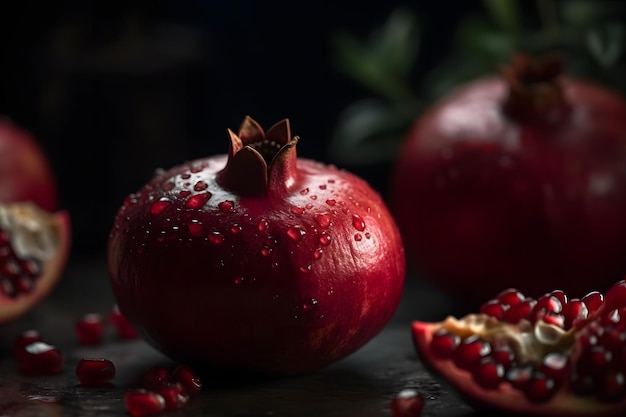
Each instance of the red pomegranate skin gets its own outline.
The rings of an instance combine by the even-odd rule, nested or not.
[[[188,162],[159,174],[136,193],[130,195],[118,212],[109,240],[108,261],[112,285],[120,309],[152,344],[170,356],[186,363],[272,374],[297,374],[317,370],[356,351],[382,330],[396,310],[402,293],[405,271],[404,252],[399,232],[382,198],[363,180],[348,172],[304,158],[295,159],[295,146],[293,158],[269,179],[269,195],[242,196],[221,187],[215,178],[227,165],[227,155],[220,155]],[[241,170],[241,174],[253,176],[254,170]],[[276,177],[283,182],[277,187],[273,182]]]
[[[507,287],[515,287],[532,296],[537,296],[553,288],[560,288],[575,296],[584,294],[592,287],[603,291],[626,274],[626,105],[621,97],[594,83],[564,76],[560,80],[564,99],[568,109],[562,114],[545,113],[537,120],[519,121],[505,113],[503,106],[510,88],[503,78],[493,76],[468,83],[444,98],[418,119],[407,135],[396,162],[390,185],[390,205],[401,230],[410,264],[421,276],[449,294],[471,300],[479,300],[486,293],[495,293]]]
[[[31,201],[47,211],[55,211],[58,207],[58,194],[56,178],[49,160],[43,149],[30,132],[18,126],[7,117],[0,115],[0,184],[0,202],[9,202]]]

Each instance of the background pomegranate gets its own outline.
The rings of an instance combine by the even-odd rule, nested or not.
[[[626,274],[626,107],[623,99],[602,86],[564,75],[561,59],[548,57],[540,61],[518,54],[499,76],[481,78],[460,87],[440,101],[418,119],[407,135],[396,161],[390,187],[390,204],[401,229],[411,264],[421,275],[448,293],[470,300],[480,300],[485,293],[494,293],[506,287],[516,287],[534,297],[552,288],[561,288],[575,294],[593,286],[603,290]]]
[[[70,214],[64,210],[57,210],[58,202],[58,192],[54,172],[45,152],[28,131],[17,126],[5,117],[0,117],[0,323],[4,323],[18,318],[32,309],[51,292],[63,273],[69,254],[71,238]]]
[[[442,378],[455,388],[473,405],[523,415],[560,416],[622,416],[626,410],[626,311],[626,281],[618,281],[604,294],[595,290],[580,298],[572,298],[561,290],[554,290],[537,298],[527,297],[515,289],[504,290],[493,299],[483,304],[479,313],[469,314],[458,319],[451,316],[440,322],[415,321],[412,327],[414,343],[422,363],[434,374]]]
[[[191,363],[276,374],[295,374],[315,370],[347,356],[365,344],[385,326],[397,308],[404,284],[405,264],[403,246],[394,221],[380,196],[363,180],[345,171],[296,156],[297,137],[292,138],[288,120],[277,123],[265,133],[253,119],[246,118],[237,135],[229,130],[231,144],[229,154],[191,161],[159,173],[139,191],[128,196],[116,216],[109,239],[108,262],[112,286],[120,310],[155,346],[176,359]]]

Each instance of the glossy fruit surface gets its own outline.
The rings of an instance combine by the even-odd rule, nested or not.
[[[391,318],[399,303],[404,281],[405,265],[402,243],[394,221],[380,196],[363,180],[345,171],[310,160],[296,157],[297,137],[292,137],[288,120],[277,123],[266,132],[251,118],[246,118],[237,134],[229,130],[230,153],[192,161],[160,173],[136,193],[129,195],[117,215],[109,238],[108,262],[112,285],[120,310],[154,345],[183,362],[277,374],[294,374],[318,369],[344,357],[361,347],[380,331]]]
[[[6,204],[0,202],[0,323],[15,320],[37,305],[55,286],[63,274],[69,254],[71,233],[69,214],[63,210],[53,214],[46,212],[30,202]]]
[[[81,385],[88,386],[100,386],[108,383],[114,379],[116,374],[116,368],[113,362],[104,358],[81,358],[75,369],[75,374]]]
[[[0,202],[15,202],[30,201],[47,211],[55,211],[58,207],[58,193],[55,174],[46,154],[40,144],[36,142],[31,133],[13,123],[7,118],[0,115],[0,185]]]
[[[402,232],[410,265],[422,276],[448,293],[477,301],[501,288],[514,287],[536,297],[556,287],[577,295],[592,287],[605,290],[626,273],[626,106],[624,99],[603,86],[567,75],[558,60],[534,61],[518,55],[510,67],[503,69],[502,76],[479,79],[459,87],[423,114],[408,133],[397,159],[391,182],[390,205]]]
[[[561,290],[547,293],[536,299],[522,296],[523,300],[511,297],[512,293],[522,294],[515,290],[504,291],[482,306],[500,304],[505,314],[489,309],[489,313],[469,314],[461,318],[448,317],[443,322],[431,323],[415,321],[412,327],[414,344],[423,364],[435,374],[443,378],[472,404],[478,407],[525,415],[558,416],[617,416],[626,414],[626,280],[614,284],[605,295],[595,292],[581,298],[568,298]],[[532,306],[527,310],[514,310],[525,302]],[[518,311],[507,318],[507,311]]]

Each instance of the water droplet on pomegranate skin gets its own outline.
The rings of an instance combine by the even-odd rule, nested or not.
[[[319,260],[322,257],[323,251],[321,248],[317,248],[313,253],[313,256],[315,260]]]
[[[150,208],[150,213],[155,216],[161,214],[171,203],[172,202],[168,199],[163,198],[153,203]]]
[[[268,221],[264,219],[261,219],[258,224],[257,227],[259,231],[260,232],[262,233],[266,231],[268,227]]]
[[[277,241],[275,238],[270,236],[265,241],[265,245],[270,248],[275,247],[278,242]]]
[[[303,214],[305,210],[301,207],[296,206],[292,206],[290,210],[291,212],[292,213],[296,215],[301,215]]]
[[[325,229],[329,227],[331,223],[332,219],[330,214],[328,213],[323,213],[321,214],[316,214],[314,217],[315,221],[321,228]]]
[[[241,232],[242,231],[242,227],[236,224],[232,226],[231,225],[230,232],[233,234],[237,234]]]
[[[196,219],[192,219],[187,225],[188,230],[191,236],[196,237],[200,237],[202,236],[203,228],[202,224],[197,220]]]
[[[234,279],[234,283],[237,285],[241,285],[244,281],[244,277],[237,277]]]
[[[306,234],[306,231],[300,226],[296,225],[287,229],[287,234],[290,239],[295,242],[297,242],[303,239]]]
[[[307,195],[309,192],[310,191],[308,187],[306,188],[301,190],[300,193],[302,195]]]
[[[331,242],[331,236],[326,234],[325,235],[325,231],[320,234],[319,241],[322,246],[328,246]]]
[[[169,181],[165,183],[164,183],[162,187],[163,190],[166,191],[170,191],[175,187],[175,183],[170,181]]]
[[[101,315],[94,313],[89,313],[79,318],[75,323],[75,332],[79,344],[84,345],[97,345],[101,343],[103,339],[104,328]]]
[[[354,236],[354,240],[358,242],[362,240],[362,235],[360,233],[356,233]]]
[[[271,249],[266,247],[263,247],[260,252],[262,256],[267,257],[271,254]]]
[[[391,409],[392,417],[420,417],[425,403],[424,396],[415,390],[406,388],[400,391],[391,402]]]
[[[75,369],[75,374],[78,379],[80,384],[84,386],[101,386],[107,384],[115,378],[116,372],[116,368],[112,361],[102,358],[81,358]]]
[[[335,206],[336,202],[336,200],[332,199],[327,199],[326,202],[329,206]]]
[[[126,207],[136,203],[137,201],[135,194],[130,194],[124,199],[123,206]]]
[[[213,195],[209,192],[205,192],[191,196],[185,203],[184,207],[190,209],[198,209],[204,206],[211,197]]]
[[[23,354],[19,358],[19,367],[21,373],[28,376],[47,375],[59,374],[62,371],[64,359],[62,354],[59,349],[54,346],[41,341],[38,341],[25,346]]]
[[[218,206],[219,209],[224,212],[228,212],[232,210],[234,206],[234,202],[230,200],[226,200],[219,203]]]
[[[304,311],[308,311],[312,310],[317,307],[318,303],[317,299],[313,298],[302,304],[302,310]]]
[[[162,396],[154,392],[143,389],[129,389],[124,396],[124,404],[129,414],[133,417],[140,417],[162,413],[165,409],[165,401]]]
[[[364,231],[365,229],[365,223],[361,217],[361,216],[357,214],[353,214],[352,219],[352,223],[354,227],[355,228],[359,231]]]
[[[180,197],[185,198],[191,195],[191,191],[187,190],[181,190],[179,193]]]
[[[300,272],[305,273],[309,273],[312,269],[312,265],[305,265],[307,266],[302,266],[299,268]]]
[[[225,238],[224,237],[221,233],[217,231],[214,231],[209,234],[208,238],[209,242],[216,246],[220,245],[224,242]]]

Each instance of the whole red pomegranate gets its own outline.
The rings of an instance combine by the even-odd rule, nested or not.
[[[528,297],[513,288],[502,291],[481,306],[480,311],[458,318],[450,316],[439,322],[414,321],[412,327],[414,344],[423,365],[435,375],[446,381],[473,406],[526,416],[589,416],[623,416],[626,411],[626,281],[615,282],[605,294],[595,290],[580,298],[572,298],[561,290],[550,291],[537,298]]]
[[[229,130],[230,154],[191,161],[158,174],[139,191],[128,196],[115,218],[108,242],[108,263],[112,287],[120,310],[157,347],[172,357],[188,363],[273,374],[295,374],[315,370],[347,356],[365,344],[385,326],[397,308],[403,288],[405,269],[403,245],[394,221],[382,199],[365,181],[345,171],[296,156],[297,137],[292,138],[288,119],[277,123],[266,132],[252,119],[247,116],[237,135]]]
[[[7,118],[0,116],[0,323],[4,323],[18,318],[32,309],[51,292],[62,275],[69,255],[71,236],[70,216],[66,210],[57,210],[58,194],[54,172],[46,154],[30,133],[16,125]]]
[[[510,67],[503,68],[502,75],[479,79],[462,86],[444,98],[418,119],[408,134],[396,162],[390,185],[390,206],[400,228],[411,265],[423,277],[451,294],[475,301],[506,287],[516,287],[532,296],[557,287],[576,294],[593,285],[603,290],[626,274],[626,104],[620,96],[599,85],[564,75],[562,59],[548,58],[536,60],[520,55],[514,58]]]

